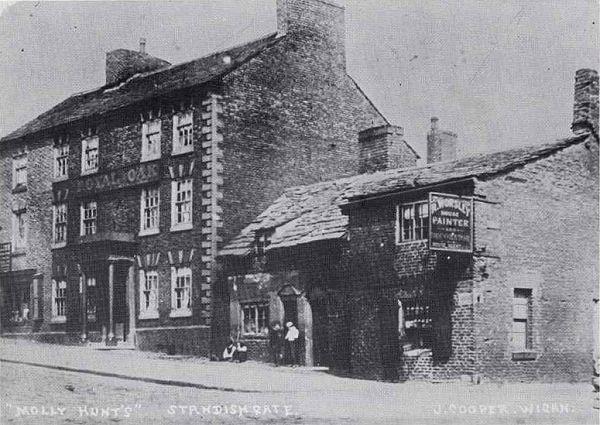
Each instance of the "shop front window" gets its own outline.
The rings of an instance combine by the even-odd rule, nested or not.
[[[424,298],[410,298],[406,299],[398,300],[398,328],[399,336],[405,350],[424,348],[432,348],[433,344],[432,336],[432,330],[431,307],[428,301]]]
[[[242,312],[243,334],[248,335],[262,335],[266,336],[268,334],[269,312],[268,304],[260,304],[253,303],[249,304],[244,304],[241,306]]]

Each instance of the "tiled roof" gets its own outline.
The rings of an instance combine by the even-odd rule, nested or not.
[[[89,117],[98,116],[117,109],[161,95],[167,94],[173,91],[200,85],[213,80],[230,72],[277,42],[281,38],[275,33],[260,39],[188,62],[172,66],[159,70],[136,75],[117,86],[106,86],[87,92],[75,94],[8,135],[0,139],[3,142]],[[224,61],[224,56],[229,56],[230,60]]]
[[[341,213],[340,206],[350,201],[395,192],[473,177],[483,178],[514,169],[577,143],[587,140],[589,134],[582,134],[559,140],[553,143],[525,147],[463,158],[453,161],[435,163],[420,167],[388,170],[371,174],[363,174],[331,181],[290,188],[237,236],[220,251],[220,255],[244,256],[251,252],[256,230],[275,229],[268,249],[287,247],[323,240],[340,238],[346,233],[347,217]]]

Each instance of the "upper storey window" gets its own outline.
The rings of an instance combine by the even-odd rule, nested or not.
[[[408,203],[399,205],[397,210],[396,233],[396,239],[398,243],[403,242],[424,240],[428,239],[429,233],[429,206],[428,201],[420,201],[418,202]]]
[[[142,124],[142,145],[141,162],[159,159],[161,154],[161,120],[153,120],[151,121],[147,121]]]
[[[194,151],[193,150],[193,115],[192,111],[181,113],[173,116],[173,147],[172,154],[175,155]]]
[[[97,230],[97,204],[94,200],[89,202],[85,202],[81,204],[81,215],[80,236],[86,236],[96,234]]]
[[[13,253],[24,253],[27,246],[27,215],[26,210],[22,210],[13,212],[12,239]]]
[[[26,189],[27,185],[27,154],[23,154],[13,158],[13,190]]]
[[[97,136],[93,136],[82,140],[82,168],[81,173],[82,175],[94,173],[98,171],[99,140]]]
[[[68,178],[68,169],[69,147],[68,143],[61,145],[55,146],[54,151],[55,160],[54,163],[54,175],[56,179]]]
[[[172,213],[171,230],[172,231],[192,229],[192,179],[173,180],[172,185],[171,209]]]

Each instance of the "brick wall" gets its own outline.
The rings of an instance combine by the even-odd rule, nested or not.
[[[475,202],[475,251],[472,258],[429,252],[425,242],[394,243],[395,202],[391,200],[367,203],[348,209],[350,245],[347,261],[352,292],[349,309],[352,313],[351,340],[351,373],[356,376],[378,379],[458,379],[467,376],[474,379],[563,381],[588,380],[591,369],[593,338],[589,325],[593,317],[593,299],[598,297],[597,280],[598,144],[591,138],[587,143],[580,144],[487,181],[478,181],[473,190],[480,199]],[[396,319],[390,299],[446,292],[450,301],[449,322],[451,326],[451,353],[450,358],[437,360],[431,351],[415,352],[401,360],[397,346]],[[531,336],[535,360],[513,360],[511,339],[513,288],[526,288],[532,291]],[[467,194],[470,189],[454,186],[439,191]],[[389,363],[397,355],[397,374],[390,370]]]
[[[554,155],[518,169],[507,175],[477,183],[477,191],[486,195],[487,199],[501,203],[489,220],[481,222],[476,234],[481,241],[487,239],[486,255],[479,255],[476,259],[475,287],[480,300],[475,306],[478,328],[477,343],[481,353],[481,374],[490,379],[561,381],[587,381],[591,374],[593,338],[590,323],[593,318],[593,298],[598,298],[598,149],[597,142],[591,140],[566,149]],[[529,361],[514,361],[511,356],[510,337],[513,291],[515,287],[532,289],[533,336],[532,349],[538,357]]]
[[[27,190],[14,194],[12,190],[13,156],[18,152],[22,152],[26,147],[22,144],[16,146],[12,143],[3,143],[0,149],[0,166],[1,174],[0,201],[2,206],[0,210],[0,242],[11,242],[13,210],[26,206],[27,216],[27,245],[24,255],[12,256],[12,269],[16,271],[30,269],[42,274],[38,289],[40,310],[40,318],[49,319],[51,306],[47,291],[50,286],[51,266],[51,253],[50,249],[52,222],[52,197],[51,184],[53,172],[53,159],[52,140],[45,138],[41,138],[26,144],[27,158]],[[34,310],[30,308],[30,315]]]
[[[234,236],[288,187],[355,174],[358,170],[358,131],[372,126],[385,124],[383,117],[376,111],[345,71],[343,9],[317,0],[292,0],[288,5],[290,17],[286,38],[224,78],[223,109],[224,159],[223,240],[227,241]]]
[[[139,268],[148,268],[147,255],[159,259],[149,266],[159,272],[159,319],[137,319],[137,327],[143,329],[143,347],[158,349],[168,332],[150,329],[161,327],[190,329],[207,329],[210,323],[210,266],[212,261],[210,245],[213,228],[220,225],[219,220],[212,220],[212,203],[219,195],[212,197],[213,170],[218,169],[218,163],[211,161],[214,152],[218,155],[218,120],[212,118],[213,98],[204,91],[192,91],[175,98],[158,100],[148,105],[121,111],[94,125],[92,132],[99,137],[99,177],[141,162],[142,120],[161,118],[161,159],[155,162],[159,164],[160,180],[155,183],[94,193],[80,196],[74,188],[81,170],[81,140],[87,133],[87,128],[70,128],[69,180],[54,183],[55,192],[68,193],[68,247],[53,250],[56,265],[68,265],[69,279],[69,331],[78,332],[80,328],[80,314],[77,265],[80,255],[80,203],[84,200],[95,200],[98,205],[98,233],[117,232],[128,233],[137,238],[135,278],[137,282]],[[171,184],[174,179],[189,176],[193,178],[193,229],[171,232]],[[171,267],[179,265],[180,251],[185,264],[189,263],[192,270],[192,317],[169,318],[171,307]],[[160,233],[153,235],[137,236],[140,229],[140,201],[142,187],[159,186],[160,198]],[[173,136],[173,114],[180,110],[182,103],[185,110],[193,109],[194,152],[172,156]],[[139,305],[138,282],[136,284],[136,312]],[[116,247],[107,249],[105,254],[116,253]]]

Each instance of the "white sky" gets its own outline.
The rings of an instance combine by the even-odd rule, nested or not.
[[[462,154],[544,142],[568,134],[571,121],[574,73],[576,69],[586,67],[598,68],[598,3],[593,0],[550,1],[514,0],[494,1],[346,0],[346,13],[348,71],[391,122],[404,127],[406,138],[423,157],[430,116],[439,116],[441,127],[458,133]],[[137,49],[139,37],[147,37],[147,51],[172,63],[179,63],[275,31],[275,0],[201,0],[192,2],[54,2],[0,3],[0,135],[5,135],[75,92],[103,85],[105,52],[117,48]]]

